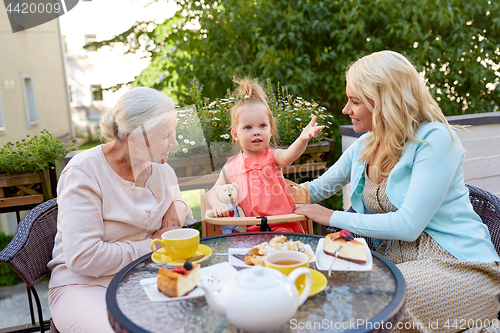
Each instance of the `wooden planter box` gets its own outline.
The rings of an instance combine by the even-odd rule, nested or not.
[[[8,175],[0,174],[0,208],[4,208],[36,204],[41,203],[52,198],[52,193],[50,184],[49,169],[34,173],[30,172]]]
[[[197,176],[201,176],[220,170],[227,161],[227,157],[218,157],[214,158],[209,154],[203,154],[185,158],[174,157],[168,159],[168,163],[175,171],[178,178]],[[334,146],[334,140],[328,138],[321,142],[309,144],[303,154],[291,166],[282,169],[284,174],[296,172],[294,170],[300,171],[300,169],[315,170],[325,169],[326,165]]]
[[[288,167],[282,169],[283,175],[293,174],[298,175],[296,174],[306,173],[314,171],[324,170],[333,150],[335,141],[333,139],[325,138],[324,140],[318,143],[313,143],[309,144],[303,154],[293,164]]]

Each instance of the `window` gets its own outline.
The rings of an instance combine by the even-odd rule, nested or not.
[[[91,89],[93,101],[103,101],[103,96],[102,89],[101,85],[91,85]]]
[[[87,45],[93,42],[95,42],[97,41],[95,33],[91,35],[85,35],[85,45]],[[96,51],[96,47],[94,46],[92,46],[86,49],[86,50],[90,52]]]
[[[37,112],[36,108],[35,97],[33,81],[31,74],[22,73],[21,75],[23,91],[24,98],[25,110],[27,118],[27,123],[28,127],[30,127],[37,124],[38,122]]]
[[[0,134],[4,132],[5,130],[5,126],[3,114],[2,103],[2,99],[0,94]]]

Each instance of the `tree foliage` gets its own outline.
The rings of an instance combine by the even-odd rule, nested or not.
[[[190,102],[188,90],[193,76],[204,86],[204,95],[212,99],[224,97],[228,88],[232,88],[232,75],[248,75],[287,86],[290,92],[327,106],[332,114],[339,115],[346,100],[344,74],[347,66],[361,56],[384,49],[398,51],[410,59],[425,76],[432,92],[446,115],[493,111],[494,105],[500,105],[499,73],[500,53],[500,1],[472,0],[343,0],[333,1],[299,0],[176,0],[179,10],[173,17],[158,25],[148,22],[139,22],[121,35],[100,44],[127,43],[131,52],[140,49],[148,50],[152,63],[132,83],[164,90],[182,104]]]

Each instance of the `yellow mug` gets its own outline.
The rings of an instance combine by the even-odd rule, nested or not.
[[[170,230],[162,234],[162,239],[153,239],[150,244],[151,249],[156,253],[168,255],[173,260],[185,260],[194,256],[198,249],[200,241],[199,231],[195,229],[185,228]],[[163,246],[163,249],[155,249],[155,243],[158,242]]]
[[[275,269],[288,276],[291,272],[297,268],[302,267],[308,268],[309,264],[309,256],[304,253],[296,251],[279,251],[268,254],[265,258],[264,262],[264,266],[270,268]],[[303,274],[296,279],[295,284],[297,288],[300,295],[305,287],[306,283],[306,276],[307,275]]]

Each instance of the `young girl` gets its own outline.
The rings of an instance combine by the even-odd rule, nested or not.
[[[309,124],[305,127],[297,140],[285,150],[281,149],[270,149],[269,144],[272,137],[275,147],[278,135],[274,117],[267,103],[267,97],[261,86],[255,81],[247,78],[236,82],[240,85],[235,92],[239,96],[244,96],[231,108],[231,135],[240,147],[240,153],[229,158],[227,163],[222,170],[218,180],[208,195],[208,201],[215,217],[225,217],[230,216],[228,206],[220,201],[214,190],[216,186],[231,183],[238,184],[238,204],[247,217],[280,215],[294,213],[295,203],[286,184],[282,173],[278,167],[285,167],[291,165],[305,150],[308,140],[316,136],[326,126],[315,126],[316,116],[313,116]],[[304,232],[300,222],[287,223],[271,225],[272,232]],[[222,226],[222,233],[231,233],[238,226]],[[249,226],[247,232],[259,231],[259,226]]]

